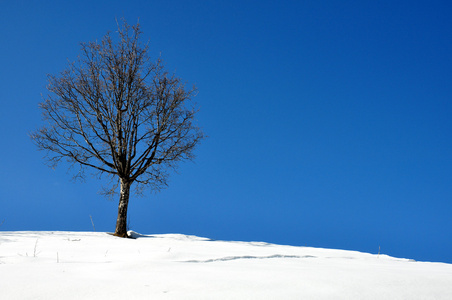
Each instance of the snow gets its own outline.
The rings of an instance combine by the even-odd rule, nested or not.
[[[452,265],[443,263],[417,262],[411,260],[351,251],[277,245],[258,242],[217,241],[199,237],[178,234],[142,235],[132,232],[133,239],[121,239],[105,233],[85,232],[0,232],[0,299],[452,299]]]

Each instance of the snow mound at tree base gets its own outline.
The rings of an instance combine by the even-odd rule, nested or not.
[[[105,233],[71,232],[0,232],[0,299],[202,299],[452,299],[452,264],[419,262],[382,255],[375,255],[351,251],[287,246],[256,242],[216,241],[198,237],[178,234],[146,235],[130,232],[131,239],[118,238]]]

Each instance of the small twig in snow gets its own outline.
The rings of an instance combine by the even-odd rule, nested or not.
[[[96,231],[95,228],[92,217],[90,214],[89,217],[90,217],[93,228],[93,231]]]
[[[36,257],[37,253],[36,253],[38,241],[38,238],[35,243],[33,255],[33,257]]]

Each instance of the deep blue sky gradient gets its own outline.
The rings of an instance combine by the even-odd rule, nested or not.
[[[182,233],[227,240],[251,240],[296,245],[346,249],[377,253],[380,245],[382,253],[419,260],[452,262],[452,3],[447,1],[2,1],[0,12],[1,156],[0,187],[0,220],[6,219],[0,230],[92,230],[90,214],[98,231],[114,231],[118,201],[110,202],[98,194],[101,181],[88,177],[85,183],[72,181],[65,165],[53,170],[44,165],[43,155],[30,141],[28,134],[42,124],[38,104],[45,93],[46,75],[61,72],[80,52],[79,43],[100,39],[108,31],[116,30],[115,17],[125,17],[130,24],[140,20],[144,38],[150,41],[151,53],[155,59],[161,54],[169,70],[198,87],[199,123],[209,137],[197,150],[195,163],[182,163],[177,174],[171,174],[169,188],[157,194],[147,193],[144,197],[131,199],[129,214],[131,229],[143,233]]]

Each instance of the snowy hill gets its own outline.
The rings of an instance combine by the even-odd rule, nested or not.
[[[452,299],[452,264],[416,262],[410,260],[350,251],[276,245],[257,242],[240,242],[214,241],[204,238],[176,234],[154,235],[146,236],[132,233],[136,239],[120,239],[104,233],[70,232],[0,232],[0,299],[201,299]]]

